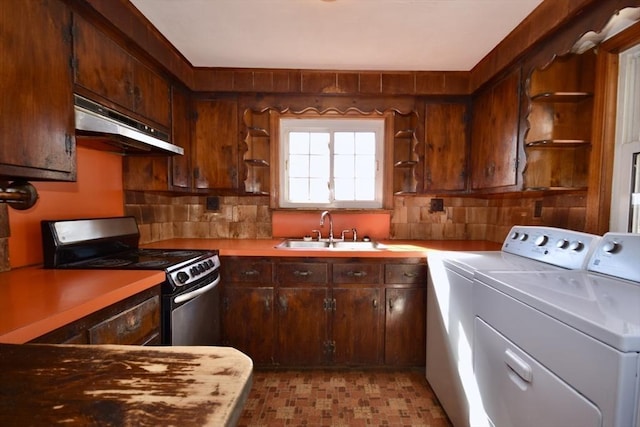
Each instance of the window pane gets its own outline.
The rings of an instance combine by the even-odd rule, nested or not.
[[[352,178],[355,176],[354,165],[354,157],[350,155],[335,155],[334,158],[334,176],[337,178]]]
[[[310,153],[313,154],[327,156],[329,155],[329,149],[330,133],[319,133],[315,132],[310,134]]]
[[[326,179],[319,179],[311,178],[310,181],[310,196],[309,201],[326,203],[330,201],[328,185]]]
[[[309,200],[309,188],[308,179],[295,178],[291,178],[289,181],[289,199],[293,202],[304,202]]]
[[[362,178],[371,178],[371,179],[375,177],[376,168],[375,155],[359,155],[355,157],[355,176]]]
[[[353,179],[347,179],[337,178],[334,180],[335,184],[335,196],[336,200],[354,200],[355,192],[354,184],[355,183]]]
[[[322,156],[316,155],[312,155],[309,159],[310,162],[308,166],[307,172],[309,177],[324,178],[326,182],[329,180],[330,172],[330,164],[328,155]]]
[[[291,155],[289,158],[289,176],[299,178],[304,177],[308,177],[309,169],[309,156],[305,155]]]
[[[375,200],[375,181],[372,179],[355,179],[355,200]]]
[[[289,154],[309,154],[309,132],[289,132]]]
[[[375,155],[376,143],[375,136],[375,132],[358,132],[355,136],[355,153],[362,154]]]
[[[355,132],[335,132],[334,137],[334,154],[355,154]]]

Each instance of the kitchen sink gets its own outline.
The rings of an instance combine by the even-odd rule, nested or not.
[[[311,241],[299,239],[287,239],[281,243],[276,246],[276,248],[281,249],[311,249],[330,248],[330,241],[321,241],[313,240]]]
[[[326,240],[317,241],[319,240],[287,239],[275,247],[278,249],[317,249],[340,250],[377,250],[386,249],[385,245],[372,241],[342,241],[342,240],[330,242]]]

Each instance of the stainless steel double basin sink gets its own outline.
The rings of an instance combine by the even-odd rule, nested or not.
[[[279,249],[306,249],[349,250],[382,250],[386,249],[385,245],[374,241],[358,241],[336,240],[331,241],[327,240],[321,240],[287,239],[275,247]]]

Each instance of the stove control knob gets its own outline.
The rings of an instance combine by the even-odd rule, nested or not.
[[[608,241],[603,245],[602,250],[607,253],[613,253],[617,252],[620,248],[620,244],[614,241]]]
[[[560,249],[564,249],[567,248],[568,244],[569,244],[568,240],[564,239],[561,239],[556,242],[556,247]]]
[[[182,271],[181,271],[176,275],[176,279],[178,283],[182,284],[186,283],[189,278],[189,276],[186,272]]]
[[[548,241],[548,237],[545,235],[540,235],[535,241],[535,245],[541,247],[539,246],[544,246]]]
[[[569,249],[577,252],[581,251],[584,247],[584,245],[582,242],[578,241],[572,241],[569,246]]]
[[[197,268],[198,268],[199,273],[201,273],[205,272],[205,268],[204,268],[203,264],[199,264]]]
[[[190,272],[192,277],[197,276],[199,273],[197,267],[196,268],[195,266],[190,268]]]

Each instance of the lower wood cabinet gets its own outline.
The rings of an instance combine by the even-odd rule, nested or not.
[[[38,343],[61,344],[121,344],[144,345],[160,345],[160,285],[135,295],[76,321],[55,330],[32,341]]]
[[[398,366],[420,366],[425,364],[426,274],[426,263],[424,259],[413,259],[392,262],[388,259],[284,258],[222,257],[221,264],[223,283],[223,343],[241,350],[251,357],[256,365],[307,366],[376,366],[384,364]]]

